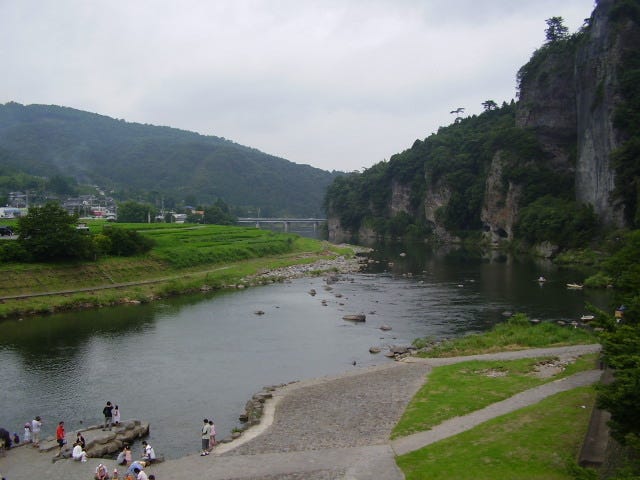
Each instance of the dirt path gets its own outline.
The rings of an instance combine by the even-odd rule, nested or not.
[[[405,477],[395,464],[395,456],[469,429],[486,420],[534,403],[557,392],[597,382],[601,371],[584,372],[531,389],[466,416],[453,419],[433,429],[390,442],[388,436],[409,401],[424,382],[432,367],[475,359],[508,359],[548,356],[581,355],[599,351],[598,344],[547,349],[538,349],[445,359],[414,359],[351,372],[340,376],[322,378],[292,384],[276,392],[273,400],[268,402],[262,424],[247,431],[242,440],[220,446],[213,455],[202,457],[196,454],[151,466],[146,473],[154,473],[157,479],[198,478],[217,480],[356,480],[401,480]],[[37,453],[27,446],[7,452],[7,457],[0,459],[0,471],[10,480],[41,478],[89,479],[98,461],[90,459],[86,465],[67,460],[51,463],[51,455]],[[99,460],[113,468],[113,461]],[[200,440],[194,437],[194,452]]]

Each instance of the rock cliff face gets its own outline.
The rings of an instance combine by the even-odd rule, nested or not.
[[[609,20],[609,13],[615,0],[601,0],[592,18],[588,42],[583,43],[577,51],[576,59],[577,149],[578,155],[576,167],[576,197],[578,201],[593,205],[595,211],[604,223],[619,226],[624,224],[622,206],[613,202],[610,194],[614,188],[615,176],[610,160],[610,154],[619,144],[619,134],[615,131],[612,120],[614,111],[620,100],[616,92],[618,88],[617,71],[620,65],[622,51],[630,44],[624,40],[629,34],[629,28],[615,29]]]
[[[447,242],[452,242],[459,241],[459,238],[451,234],[441,223],[438,217],[438,210],[448,204],[451,197],[451,192],[448,187],[441,182],[437,182],[433,187],[427,190],[424,202],[424,215],[426,220],[431,227],[434,234],[438,239]]]
[[[513,240],[513,229],[517,220],[518,204],[521,194],[521,187],[510,182],[504,187],[502,179],[502,175],[504,166],[504,161],[500,151],[494,157],[487,178],[485,196],[481,214],[481,219],[483,223],[483,235],[490,243],[495,244],[499,243],[504,240]]]
[[[521,128],[528,128],[534,130],[540,142],[542,149],[556,166],[563,169],[572,169],[570,155],[576,140],[576,100],[574,76],[574,58],[573,49],[559,49],[548,54],[541,65],[533,65],[522,67],[530,72],[523,78],[520,86],[519,97],[516,113],[516,125]]]
[[[615,227],[625,227],[624,207],[613,198],[616,176],[611,160],[611,154],[625,139],[615,126],[614,115],[622,101],[618,76],[625,53],[640,49],[640,28],[630,19],[613,19],[612,14],[624,0],[600,0],[588,24],[579,34],[542,46],[519,72],[520,85],[515,117],[515,126],[533,132],[542,151],[534,158],[520,160],[512,155],[509,163],[502,151],[494,151],[492,161],[476,171],[473,175],[487,175],[480,217],[485,238],[492,243],[513,239],[521,201],[526,198],[524,186],[529,186],[525,172],[529,163],[555,173],[568,180],[565,190],[573,188],[568,194],[581,203],[591,205],[602,223]],[[391,196],[387,210],[388,217],[404,211],[428,224],[436,236],[445,241],[456,241],[455,237],[443,227],[439,214],[458,193],[454,185],[438,182],[432,184],[426,180],[421,212],[412,207],[410,202],[411,186],[395,180],[390,180]],[[413,150],[413,159],[420,156],[429,177],[429,149]],[[340,231],[329,211],[330,230]],[[518,180],[512,181],[514,170],[518,170]],[[442,164],[448,161],[441,156],[436,160]]]
[[[403,184],[396,180],[393,180],[391,186],[391,192],[392,190],[390,209],[392,216],[402,212],[410,213],[411,209],[410,202],[410,195],[411,191],[409,186]]]

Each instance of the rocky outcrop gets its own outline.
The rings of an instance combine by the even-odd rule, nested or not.
[[[455,236],[446,230],[446,228],[440,223],[438,212],[440,209],[448,204],[451,197],[451,192],[449,188],[441,182],[438,182],[426,191],[424,202],[424,213],[426,221],[430,224],[434,233],[435,237],[445,242],[455,242],[460,240]]]
[[[377,235],[373,229],[366,225],[362,225],[357,232],[353,232],[341,226],[339,218],[329,213],[327,217],[328,241],[335,243],[346,243],[353,242],[367,244],[368,242],[376,239]]]
[[[89,458],[109,458],[122,449],[124,445],[131,445],[135,440],[149,435],[149,423],[134,419],[122,422],[110,430],[104,430],[101,425],[96,425],[77,431],[83,435],[86,441],[86,445],[85,450]],[[40,444],[40,450],[45,452],[57,450],[59,446],[52,436]],[[69,458],[71,454],[72,444],[68,443],[59,458]],[[69,436],[75,439],[75,433]]]
[[[517,219],[518,205],[522,190],[521,186],[508,182],[505,189],[502,177],[504,162],[501,152],[497,152],[492,161],[486,182],[485,196],[481,214],[481,218],[483,225],[483,236],[491,243],[496,244],[502,241],[513,239],[513,229]]]
[[[543,150],[550,158],[553,164],[562,169],[571,169],[570,155],[574,148],[576,139],[576,96],[574,76],[574,50],[570,48],[554,49],[546,45],[536,52],[529,63],[522,68],[521,73],[526,72],[521,78],[516,115],[516,123],[517,127],[532,129],[535,133]],[[540,57],[545,59],[539,63],[535,59]]]
[[[581,38],[568,41],[560,48],[553,45],[546,45],[536,52],[529,63],[523,67],[516,121],[518,126],[532,129],[555,167],[575,174],[575,197],[578,202],[589,204],[603,223],[619,227],[624,226],[624,208],[612,198],[615,182],[615,172],[611,163],[611,154],[620,144],[620,132],[616,131],[613,120],[614,112],[621,101],[617,74],[625,49],[637,49],[640,44],[640,34],[637,27],[630,20],[614,25],[609,15],[617,0],[601,0],[594,11],[589,26]],[[575,164],[571,157],[577,149]]]
[[[402,183],[394,179],[391,184],[391,196],[390,211],[392,216],[402,212],[410,213],[411,209],[411,205],[410,198],[411,190],[410,186]]]

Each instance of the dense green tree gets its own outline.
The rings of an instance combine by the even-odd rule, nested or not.
[[[213,205],[204,208],[204,212],[203,223],[209,224],[230,225],[234,224],[236,219],[230,212],[228,205],[222,200],[218,198]]]
[[[118,256],[131,256],[147,252],[153,247],[154,243],[153,239],[146,237],[135,230],[122,228],[115,226],[108,226],[103,229],[102,235],[106,237],[109,241],[102,244],[108,254]]]
[[[77,194],[77,181],[70,177],[66,177],[59,175],[54,175],[47,181],[45,187],[47,191],[53,192],[59,195],[73,195]]]
[[[117,212],[118,222],[125,223],[147,223],[149,220],[154,218],[156,214],[155,208],[148,204],[144,204],[132,201],[126,201],[117,205]]]
[[[640,437],[640,416],[636,413],[640,403],[640,294],[640,229],[625,235],[621,240],[622,245],[603,263],[604,272],[614,280],[617,304],[625,305],[624,316],[620,322],[613,321],[610,314],[602,315],[606,319],[599,324],[606,329],[602,335],[603,355],[608,365],[614,369],[614,382],[599,387],[598,405],[611,413],[611,421],[612,435],[621,442],[636,448],[637,453]]]
[[[19,234],[18,241],[30,258],[36,261],[46,261],[70,259],[82,259],[91,258],[93,252],[92,243],[90,237],[77,229],[77,216],[70,215],[56,203],[50,202],[43,206],[30,208],[27,215],[19,218],[17,229]]]
[[[531,243],[536,243],[548,241],[564,246],[572,247],[585,246],[595,236],[597,228],[597,220],[592,208],[569,200],[565,200],[550,196],[545,196],[536,200],[521,210],[520,217],[516,226],[517,235]]]

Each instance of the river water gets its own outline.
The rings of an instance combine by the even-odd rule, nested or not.
[[[368,352],[370,346],[408,345],[415,337],[447,338],[486,330],[504,319],[504,311],[521,312],[543,320],[573,320],[579,318],[587,301],[608,309],[608,293],[567,290],[565,284],[581,278],[576,272],[560,270],[547,263],[501,256],[485,258],[458,251],[428,252],[423,248],[392,247],[376,249],[366,272],[344,276],[329,289],[323,278],[302,278],[290,282],[236,291],[176,298],[146,305],[128,306],[0,322],[0,426],[22,434],[21,425],[38,415],[44,418],[44,434],[53,434],[56,423],[64,419],[68,432],[102,421],[101,410],[108,399],[121,407],[123,419],[138,418],[151,422],[150,444],[169,458],[199,450],[201,418],[213,416],[220,439],[229,435],[250,396],[264,386],[344,372],[392,360]],[[366,313],[366,322],[357,324],[341,319],[345,314]],[[542,286],[535,281],[541,274],[549,280]],[[393,329],[383,333],[379,328],[384,323]]]

